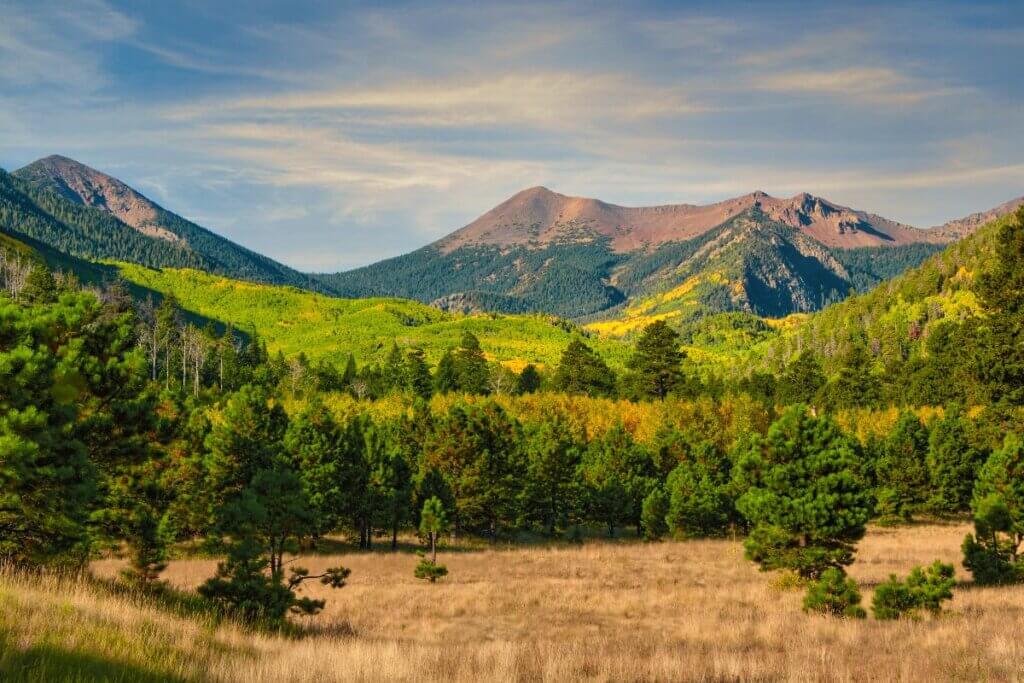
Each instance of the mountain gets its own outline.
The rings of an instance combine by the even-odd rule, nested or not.
[[[980,227],[992,221],[1011,213],[1024,204],[1024,195],[1004,203],[987,211],[973,213],[966,217],[948,222],[942,225],[933,227],[928,231],[947,239],[956,240],[971,234]]]
[[[566,196],[541,187],[534,187],[518,193],[466,226],[435,243],[444,254],[468,245],[523,246],[540,247],[554,243],[569,243],[607,238],[613,251],[623,253],[649,249],[667,243],[692,239],[744,212],[757,208],[768,218],[797,229],[829,247],[849,248],[905,244],[924,241],[942,241],[939,237],[875,215],[846,208],[806,193],[787,199],[774,198],[760,191],[718,203],[704,206],[685,204],[637,208],[613,205],[594,199]]]
[[[187,267],[241,279],[325,290],[323,284],[305,275],[221,237],[163,208],[119,180],[71,159],[56,155],[41,159],[10,174],[0,173],[0,228],[27,236],[71,255],[92,259],[108,259],[132,262],[152,267]]]
[[[402,296],[452,310],[543,311],[586,321],[643,315],[690,316],[708,312],[741,311],[772,316],[816,310],[855,291],[863,291],[930,256],[962,235],[946,229],[922,230],[804,193],[784,199],[757,192],[707,206],[684,204],[638,208],[618,206],[595,199],[566,196],[539,186],[519,192],[461,229],[414,252],[352,271],[318,276],[333,290],[346,296]]]

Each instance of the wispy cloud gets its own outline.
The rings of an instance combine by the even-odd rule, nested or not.
[[[27,7],[14,4],[4,6],[0,13],[0,82],[18,86],[41,85],[59,86],[80,91],[96,90],[108,83],[108,76],[95,52],[95,44],[120,40],[130,36],[137,28],[137,23],[102,0],[86,0],[72,5],[41,0]]]
[[[964,93],[964,89],[939,87],[919,82],[890,67],[851,67],[831,70],[801,70],[772,73],[759,78],[755,83],[755,87],[771,91],[795,94],[818,94],[838,97],[851,101],[871,104],[912,105],[930,98]]]

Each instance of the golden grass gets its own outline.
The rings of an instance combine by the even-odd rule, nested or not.
[[[1018,680],[1024,678],[1024,587],[980,589],[964,585],[941,617],[899,622],[850,622],[806,615],[800,609],[802,591],[772,588],[780,583],[743,560],[740,543],[722,540],[651,544],[594,542],[582,547],[539,547],[441,553],[452,574],[445,581],[430,586],[413,579],[414,554],[378,552],[304,558],[301,563],[313,570],[340,563],[353,568],[349,586],[337,591],[312,586],[306,594],[328,598],[325,613],[308,620],[315,634],[299,640],[245,632],[232,625],[215,625],[169,615],[134,599],[112,597],[86,584],[0,577],[1,622],[8,647],[23,652],[42,642],[168,676],[221,681],[364,681],[387,680],[477,681],[902,680]],[[937,559],[955,563],[961,580],[959,545],[968,528],[963,525],[931,525],[870,531],[851,570],[870,604],[871,587],[889,576]],[[186,560],[174,562],[165,575],[174,586],[192,588],[213,573],[214,561]],[[93,567],[98,576],[112,576],[120,568],[116,561],[103,561]]]

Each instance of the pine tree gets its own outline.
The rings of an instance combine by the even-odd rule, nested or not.
[[[444,508],[439,498],[431,497],[425,502],[420,515],[420,534],[429,540],[431,548],[431,556],[428,561],[425,557],[417,566],[414,573],[416,577],[433,583],[448,574],[447,567],[436,563],[436,546],[438,537],[447,528],[447,520]]]
[[[812,402],[826,380],[820,364],[816,356],[811,351],[804,351],[793,361],[787,366],[778,381],[776,392],[776,401],[782,405],[808,404]]]
[[[981,585],[1024,582],[1024,508],[1024,441],[1016,434],[1008,434],[1002,447],[993,452],[981,469],[973,491],[972,499],[975,533],[967,536],[963,542],[964,566],[972,572],[975,582]]]
[[[404,374],[404,385],[412,391],[414,395],[425,399],[431,396],[433,389],[433,382],[425,358],[423,350],[419,348],[409,349],[406,355]]]
[[[655,471],[649,453],[635,441],[620,423],[611,428],[602,436],[591,441],[584,455],[580,470],[582,479],[585,486],[591,515],[606,525],[610,536],[614,536],[615,529],[625,524],[636,525],[638,536],[642,530],[641,518],[643,501],[656,484]]]
[[[610,396],[615,393],[616,385],[615,375],[595,352],[579,339],[573,339],[563,352],[560,362],[552,381],[553,388],[566,393],[594,396]]]
[[[386,391],[402,391],[407,388],[406,378],[407,380],[405,361],[397,343],[393,343],[382,368],[382,378],[384,387]]]
[[[490,388],[490,373],[478,339],[468,329],[463,335],[459,348],[456,350],[454,360],[455,373],[459,390],[469,394],[486,395]]]
[[[669,503],[668,497],[661,487],[655,487],[643,501],[642,510],[642,525],[644,532],[644,538],[648,540],[657,540],[663,537],[668,531],[666,520]]]
[[[523,508],[529,520],[541,522],[549,535],[554,535],[559,527],[564,528],[576,520],[580,504],[581,490],[578,473],[583,447],[573,438],[565,421],[559,415],[543,419],[527,429],[525,446],[527,469]]]
[[[435,371],[434,380],[434,386],[438,394],[445,394],[455,392],[459,390],[459,386],[454,354],[449,350],[442,355]]]
[[[926,502],[930,486],[927,462],[929,432],[913,412],[902,412],[893,430],[881,445],[881,452],[875,464],[879,503],[885,507],[879,510],[880,514],[906,520]]]
[[[730,488],[730,464],[727,458],[712,444],[705,441],[692,448],[685,458],[679,462],[669,475],[665,486],[668,497],[666,516],[668,528],[674,535],[681,537],[703,537],[724,535],[736,521],[735,505]]]
[[[685,355],[679,348],[679,335],[664,322],[659,320],[647,326],[637,341],[634,352],[626,366],[631,370],[630,383],[635,394],[639,397],[663,400],[672,392],[683,386],[685,380],[682,365]]]
[[[874,505],[867,482],[863,477],[856,446],[831,419],[810,416],[805,405],[789,407],[771,426],[766,437],[754,437],[737,463],[737,485],[746,490],[737,502],[737,508],[754,526],[745,544],[747,557],[760,565],[763,570],[793,569],[806,578],[818,578],[827,567],[842,567],[853,562],[855,543],[863,536]]]
[[[30,271],[26,279],[24,288],[20,291],[19,300],[29,303],[49,304],[57,302],[58,289],[56,281],[51,272],[46,267],[39,265]]]
[[[541,384],[541,377],[536,367],[532,364],[527,364],[520,373],[518,377],[517,384],[516,393],[520,395],[534,393],[540,390]]]
[[[932,494],[929,504],[934,511],[942,513],[951,513],[969,510],[974,481],[978,470],[984,460],[982,453],[971,444],[967,432],[967,423],[960,408],[954,405],[947,410],[945,416],[934,424],[929,442],[927,461],[931,482]]]

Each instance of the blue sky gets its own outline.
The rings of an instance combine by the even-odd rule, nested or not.
[[[759,189],[785,197],[804,190],[923,228],[1024,195],[1024,14],[1019,3],[829,3],[810,10],[807,3],[487,3],[196,2],[0,0],[0,166],[11,170],[50,153],[63,153],[121,178],[163,205],[258,251],[301,269],[326,271],[352,267],[411,250],[456,229],[521,188],[536,185],[628,205],[714,201]]]

